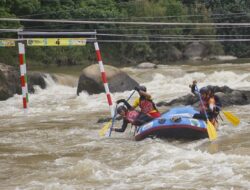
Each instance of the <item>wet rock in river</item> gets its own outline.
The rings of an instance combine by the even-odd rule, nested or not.
[[[81,91],[86,91],[90,94],[95,94],[105,92],[100,72],[99,66],[97,63],[86,68],[82,71],[82,73],[79,78],[77,90],[77,94],[78,96]],[[110,92],[121,92],[134,89],[134,87],[139,85],[138,83],[127,74],[119,69],[112,66],[106,65],[105,66],[104,65],[106,74],[109,86]]]
[[[209,86],[214,89],[215,94],[219,97],[221,101],[223,106],[241,105],[245,105],[250,104],[250,91],[236,90],[234,90],[226,86],[221,87],[215,86]],[[189,94],[175,99],[168,102],[162,101],[156,104],[160,107],[163,106],[173,106],[188,105],[192,105],[197,106],[199,101],[199,98],[191,94]]]

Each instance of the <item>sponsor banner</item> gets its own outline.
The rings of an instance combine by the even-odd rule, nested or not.
[[[28,39],[27,41],[27,45],[30,46],[85,46],[86,44],[86,39],[84,38],[35,38],[33,39]]]
[[[15,45],[15,41],[13,40],[0,40],[0,47],[14,47]]]

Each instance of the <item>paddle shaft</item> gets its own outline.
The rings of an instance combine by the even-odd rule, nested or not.
[[[112,119],[112,122],[109,133],[109,138],[111,135],[114,124],[115,119],[117,114],[117,108],[118,104],[116,104],[114,116]],[[132,97],[136,90],[135,89],[127,99],[126,101],[129,101],[131,97]]]

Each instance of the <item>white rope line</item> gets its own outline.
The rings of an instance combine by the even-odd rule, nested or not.
[[[33,19],[13,18],[0,18],[0,21],[10,21],[33,22],[40,22],[59,23],[66,23],[85,24],[111,24],[130,25],[148,25],[161,26],[159,25],[166,26],[175,26],[173,25],[180,26],[204,26],[250,26],[250,23],[190,23],[170,22],[126,22],[106,21],[102,21],[76,20],[70,20],[60,19],[62,20],[56,19]]]

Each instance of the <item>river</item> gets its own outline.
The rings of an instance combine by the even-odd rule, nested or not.
[[[78,79],[71,76],[70,82],[65,81],[66,76],[61,75],[61,80],[56,84],[48,74],[46,81],[48,88],[43,90],[36,86],[36,93],[29,96],[30,101],[28,113],[23,112],[22,107],[21,96],[17,95],[5,101],[0,101],[0,120],[1,124],[0,131],[0,189],[6,190],[13,189],[19,190],[44,189],[58,190],[78,189],[139,190],[143,189],[204,190],[208,189],[215,190],[245,190],[250,189],[250,120],[249,116],[250,106],[234,106],[225,108],[239,117],[241,121],[239,127],[234,127],[224,119],[221,123],[218,133],[218,139],[214,142],[205,139],[188,142],[179,140],[146,139],[138,142],[134,141],[130,128],[123,134],[112,133],[112,138],[99,138],[98,132],[104,124],[97,124],[98,117],[108,117],[109,111],[105,94],[89,95],[84,92],[76,97],[76,88],[73,81]],[[234,89],[250,90],[250,64],[219,64],[198,66],[182,65],[160,66],[155,70],[128,68],[122,69],[142,84],[147,86],[149,92],[153,95],[155,102],[166,101],[186,94],[190,92],[188,85],[196,78],[200,87],[210,84],[221,86],[226,85]],[[113,93],[113,99],[126,98],[130,95],[131,91],[121,93]],[[116,122],[115,126],[119,126],[120,122]],[[164,106],[159,109],[164,112]]]

